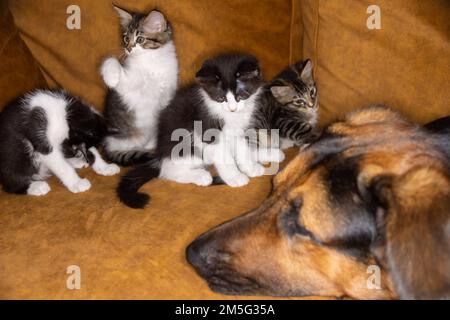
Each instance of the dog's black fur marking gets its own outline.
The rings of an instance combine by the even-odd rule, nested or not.
[[[342,214],[341,220],[345,221],[349,227],[345,229],[344,233],[330,240],[327,244],[343,248],[355,248],[367,250],[376,232],[374,224],[374,213],[376,209],[375,204],[367,203],[360,196],[357,183],[359,168],[360,157],[356,156],[351,158],[345,158],[339,159],[337,164],[328,163],[324,179],[328,184],[330,200],[332,206],[342,208],[336,211]]]
[[[424,127],[428,130],[435,133],[450,135],[450,115],[446,117],[440,118],[433,121],[425,125]]]

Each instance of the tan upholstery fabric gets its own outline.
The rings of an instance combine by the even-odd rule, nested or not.
[[[321,120],[326,123],[356,108],[375,103],[384,103],[400,110],[413,119],[422,123],[450,114],[450,0],[419,1],[415,0],[347,0],[304,0],[301,9],[305,27],[303,50],[305,57],[312,57],[317,66],[315,73],[320,92]],[[366,25],[366,21],[369,16],[366,12],[369,5],[378,5],[381,10],[381,30],[369,30]]]
[[[230,190],[225,187],[202,188],[161,181],[152,182],[143,189],[154,197],[152,204],[143,212],[127,209],[116,200],[114,190],[119,178],[96,177],[90,169],[81,173],[93,182],[93,188],[87,193],[73,195],[53,178],[51,183],[52,190],[47,197],[39,198],[2,195],[0,263],[1,267],[0,298],[181,298],[185,299],[214,297],[184,260],[184,248],[196,235],[217,224],[257,205],[269,191],[268,179],[257,179],[247,188]],[[67,290],[66,285],[66,268],[71,265],[79,265],[82,273],[82,290]],[[218,191],[222,195],[217,198]]]
[[[46,87],[46,83],[37,63],[26,46],[23,42],[17,29],[14,23],[13,18],[8,8],[8,1],[1,1],[0,4],[0,111],[5,104],[18,96],[23,92],[38,87]]]
[[[128,209],[119,202],[115,195],[118,177],[99,177],[91,169],[85,169],[79,174],[92,182],[92,189],[82,194],[72,194],[54,178],[49,179],[52,190],[47,196],[40,198],[0,194],[0,299],[56,299],[222,299],[233,298],[213,293],[185,260],[185,247],[199,235],[212,227],[258,206],[270,191],[270,176],[253,179],[249,185],[242,188],[230,188],[226,186],[200,187],[159,180],[147,184],[142,190],[152,195],[152,203],[143,211]],[[65,285],[69,275],[65,272],[70,264],[81,267],[81,290],[68,290]]]

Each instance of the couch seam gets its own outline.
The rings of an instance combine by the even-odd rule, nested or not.
[[[7,45],[11,40],[17,34],[21,42],[25,47],[28,51],[33,59],[34,64],[37,68],[39,72],[41,77],[47,86],[48,86],[48,82],[44,73],[44,71],[41,65],[31,51],[29,47],[23,38],[23,34],[19,29],[16,24],[14,16],[11,11],[10,8],[10,3],[7,4],[7,9],[12,19],[12,21],[15,27],[15,30],[10,36],[5,43],[5,44],[0,50],[0,54],[2,54]]]
[[[319,14],[320,0],[317,0],[317,6],[316,11],[317,9],[316,22],[316,26],[314,38],[314,58],[316,67],[314,69],[314,78],[317,82],[318,76],[319,63],[318,58],[319,60],[318,53],[318,44],[319,24]]]
[[[289,49],[289,64],[292,64],[293,54],[293,34],[294,20],[295,10],[295,6],[294,4],[295,0],[291,0],[291,16],[290,27],[289,42],[290,40]]]
[[[17,33],[18,35],[18,30],[16,30],[10,34],[7,38],[4,44],[0,49],[0,55],[2,55],[5,49],[8,45],[12,39],[12,38],[16,36]]]

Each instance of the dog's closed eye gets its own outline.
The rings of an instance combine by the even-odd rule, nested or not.
[[[302,205],[302,199],[297,199],[292,201],[289,206],[281,216],[281,223],[283,229],[289,237],[298,236],[308,237],[309,238],[314,239],[313,234],[303,226],[299,223],[299,217]]]

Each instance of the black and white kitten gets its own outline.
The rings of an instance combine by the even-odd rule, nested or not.
[[[150,179],[158,177],[182,183],[191,183],[202,186],[207,186],[213,183],[213,179],[207,167],[211,165],[215,167],[220,178],[229,186],[238,187],[248,184],[249,178],[263,175],[266,169],[256,161],[283,161],[284,154],[278,149],[273,152],[260,152],[269,158],[257,159],[249,146],[245,136],[245,130],[249,129],[264,85],[257,59],[250,55],[233,54],[235,55],[223,55],[206,61],[196,75],[198,83],[179,90],[169,106],[161,112],[159,123],[156,155],[153,161],[132,170],[123,177],[118,188],[118,197],[127,205],[134,208],[143,208],[149,200],[148,194],[138,193],[139,188]],[[188,142],[188,148],[183,150],[183,154],[179,154],[180,139]]]
[[[117,174],[120,170],[116,164],[107,164],[100,156],[96,148],[101,142],[106,132],[106,126],[103,117],[92,108],[79,99],[61,90],[37,90],[27,94],[7,105],[0,114],[0,182],[7,193],[26,194],[37,196],[45,195],[50,191],[50,187],[45,180],[52,174],[58,177],[65,186],[73,193],[83,192],[89,189],[91,185],[89,181],[78,176],[75,169],[85,167],[91,164],[96,173],[107,176]]]
[[[271,83],[266,86],[260,109],[255,115],[255,121],[254,126],[259,129],[279,129],[280,144],[282,148],[288,147],[293,145],[300,146],[307,144],[314,140],[318,135],[317,129],[318,115],[318,91],[313,76],[313,63],[309,60],[301,61],[285,69],[273,79]]]
[[[157,119],[160,111],[166,107],[175,94],[178,81],[178,63],[174,44],[172,40],[172,30],[170,24],[160,12],[154,10],[147,15],[136,13],[130,13],[118,7],[114,7],[119,15],[123,32],[123,44],[125,55],[123,65],[114,57],[106,58],[101,68],[101,74],[106,84],[109,88],[105,101],[104,115],[108,122],[110,131],[115,133],[107,136],[104,142],[105,152],[108,159],[122,165],[132,165],[145,161],[148,157],[148,151],[156,147],[157,135]]]

